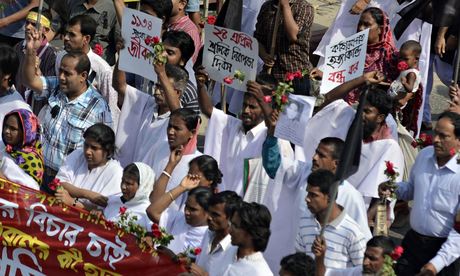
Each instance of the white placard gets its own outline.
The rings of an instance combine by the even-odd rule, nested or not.
[[[125,8],[124,10],[122,22],[122,35],[125,42],[125,48],[120,51],[119,69],[128,72],[140,75],[148,79],[157,82],[157,76],[153,67],[152,60],[145,57],[147,53],[153,54],[153,47],[149,46],[144,42],[147,37],[153,38],[154,36],[161,37],[161,32],[162,20],[158,18],[136,10]]]
[[[225,28],[207,24],[205,26],[205,39],[203,57],[203,64],[211,79],[224,84],[241,91],[246,91],[246,84],[248,80],[255,80],[257,72],[258,52],[258,43],[256,39],[244,33]],[[235,79],[231,84],[224,83],[223,79],[226,77],[232,77],[237,69],[245,74],[245,78],[243,82]]]
[[[322,82],[319,93],[324,94],[330,91],[337,86],[345,82],[353,79],[362,75],[363,73],[365,62],[369,29],[367,29],[336,43],[332,43],[326,47],[326,51],[324,68]]]
[[[315,97],[305,96],[290,94],[288,103],[285,107],[283,112],[281,113],[276,126],[274,135],[278,138],[287,140],[299,146],[303,146],[303,142],[305,134],[304,132],[306,128],[307,124],[309,120],[312,116],[315,103]]]

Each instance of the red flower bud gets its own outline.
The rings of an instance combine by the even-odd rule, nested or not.
[[[263,99],[264,102],[267,103],[271,103],[272,101],[272,97],[270,96],[264,96]]]
[[[408,69],[409,69],[409,64],[408,66],[407,62],[403,61],[400,61],[397,65],[397,69],[400,71],[404,71]]]
[[[153,234],[155,238],[160,239],[162,238],[162,232],[160,230],[156,229],[152,231],[152,235]]]
[[[402,255],[404,251],[403,247],[400,246],[396,246],[393,251],[390,255],[391,258],[395,261],[399,259]]]
[[[212,16],[208,16],[207,19],[207,23],[211,25],[214,25],[216,21],[216,17],[211,15]]]
[[[452,148],[449,150],[450,156],[454,156],[456,153],[456,149],[454,148]]]
[[[294,77],[297,78],[302,78],[302,73],[299,69],[298,71],[294,72]]]
[[[11,153],[13,149],[11,145],[8,144],[5,148],[5,150],[7,153]]]
[[[288,103],[288,96],[286,95],[282,95],[281,98],[281,103],[284,104]]]
[[[390,175],[395,175],[396,173],[394,169],[394,167],[393,163],[389,161],[385,161],[386,165],[386,173]]]
[[[295,77],[295,73],[291,73],[290,72],[286,73],[285,77],[286,81],[292,81]]]
[[[413,146],[411,147],[417,148],[418,146],[418,145],[417,141],[413,140],[415,141],[412,141],[411,145]]]
[[[158,36],[154,36],[156,37],[153,37],[153,43],[156,44],[160,43],[160,38]]]
[[[222,80],[227,84],[232,84],[233,82],[233,78],[229,77],[226,77]]]
[[[127,207],[123,206],[121,206],[119,210],[120,215],[121,214],[125,214],[127,210]]]
[[[92,49],[94,53],[100,56],[102,56],[104,51],[104,50],[101,44],[97,44],[92,48],[94,49]]]
[[[199,255],[201,252],[202,251],[201,248],[198,247],[194,249],[194,255]]]
[[[152,41],[152,40],[151,36],[147,36],[144,41],[146,43],[144,44],[150,45]]]

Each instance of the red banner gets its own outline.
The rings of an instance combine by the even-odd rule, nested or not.
[[[136,237],[108,227],[105,220],[92,217],[88,212],[58,203],[54,197],[5,180],[0,179],[0,275],[66,275],[119,275],[177,275],[184,271],[182,267],[172,261],[170,257],[161,254],[144,252],[139,247],[136,241]]]

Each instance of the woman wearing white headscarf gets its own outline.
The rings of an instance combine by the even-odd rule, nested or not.
[[[108,197],[108,203],[104,211],[104,215],[107,220],[116,221],[119,219],[121,209],[130,214],[130,218],[134,215],[137,216],[137,224],[150,231],[152,223],[146,213],[146,208],[150,205],[149,196],[152,190],[155,177],[153,170],[147,165],[141,162],[137,162],[128,165],[124,170],[121,185],[121,194],[114,195]]]

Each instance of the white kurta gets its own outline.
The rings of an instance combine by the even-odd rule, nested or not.
[[[66,158],[64,164],[60,168],[56,177],[60,179],[63,182],[67,182],[77,187],[95,192],[107,197],[113,195],[121,193],[121,189],[120,186],[123,173],[123,169],[117,160],[111,159],[103,166],[98,167],[91,170],[88,169],[88,164],[84,156],[83,149],[80,148],[75,150],[69,155]],[[85,200],[84,204],[92,205],[89,200]]]
[[[233,246],[228,252],[229,256],[233,256],[233,260],[229,263],[224,262],[220,265],[226,268],[223,276],[239,276],[243,275],[260,276],[272,276],[273,274],[270,269],[265,260],[261,252],[257,252],[251,255],[238,259],[236,255],[238,248]]]
[[[171,209],[167,209],[161,216],[159,225],[166,228],[166,231],[175,237],[167,247],[177,254],[186,251],[184,250],[200,247],[203,240],[205,234],[208,229],[207,225],[205,226],[193,227],[187,224],[185,220],[185,216],[183,212]]]
[[[232,247],[235,251],[235,246],[231,245],[231,237],[229,234],[223,239],[219,243],[211,253],[211,249],[212,243],[215,236],[213,232],[209,230],[207,230],[204,236],[201,246],[201,254],[197,256],[196,264],[204,269],[211,276],[221,276],[224,272],[226,268],[220,265],[226,261],[227,253]]]
[[[116,222],[119,218],[120,212],[119,214],[120,207],[124,206],[124,207],[128,208],[126,212],[130,214],[130,216],[134,215],[137,216],[137,224],[143,227],[148,231],[151,231],[151,227],[153,223],[150,220],[147,215],[146,210],[150,204],[149,198],[147,198],[141,201],[134,202],[128,201],[125,203],[122,202],[121,199],[122,194],[120,194],[109,196],[108,200],[108,204],[104,210],[104,215],[106,219],[112,221]]]
[[[5,115],[13,110],[18,109],[25,109],[31,111],[31,109],[29,105],[24,101],[20,94],[16,91],[15,91],[11,94],[9,94],[2,97],[0,97],[0,126],[3,127],[3,120]],[[2,138],[0,134],[0,143],[2,142]]]
[[[38,183],[28,174],[23,170],[11,159],[7,153],[1,151],[0,156],[0,172],[10,181],[16,183],[21,184],[25,186],[36,190],[40,190]]]
[[[220,110],[214,108],[208,124],[204,153],[213,157],[218,161],[219,167],[223,174],[222,184],[219,185],[219,191],[229,190],[234,191],[240,195],[244,193],[243,189],[244,159],[259,158],[262,154],[262,146],[266,136],[267,129],[263,121],[246,133],[244,133],[241,120],[225,114]],[[282,156],[292,158],[293,152],[289,142],[279,139],[280,152]]]
[[[146,157],[153,155],[157,148],[163,146],[167,147],[167,137],[166,133],[169,120],[169,112],[159,117],[156,112],[156,104],[153,97],[131,86],[127,86],[122,109],[116,133],[116,144],[118,151],[118,158],[123,167],[135,161],[145,161]],[[146,162],[145,163],[151,166],[154,164]]]

